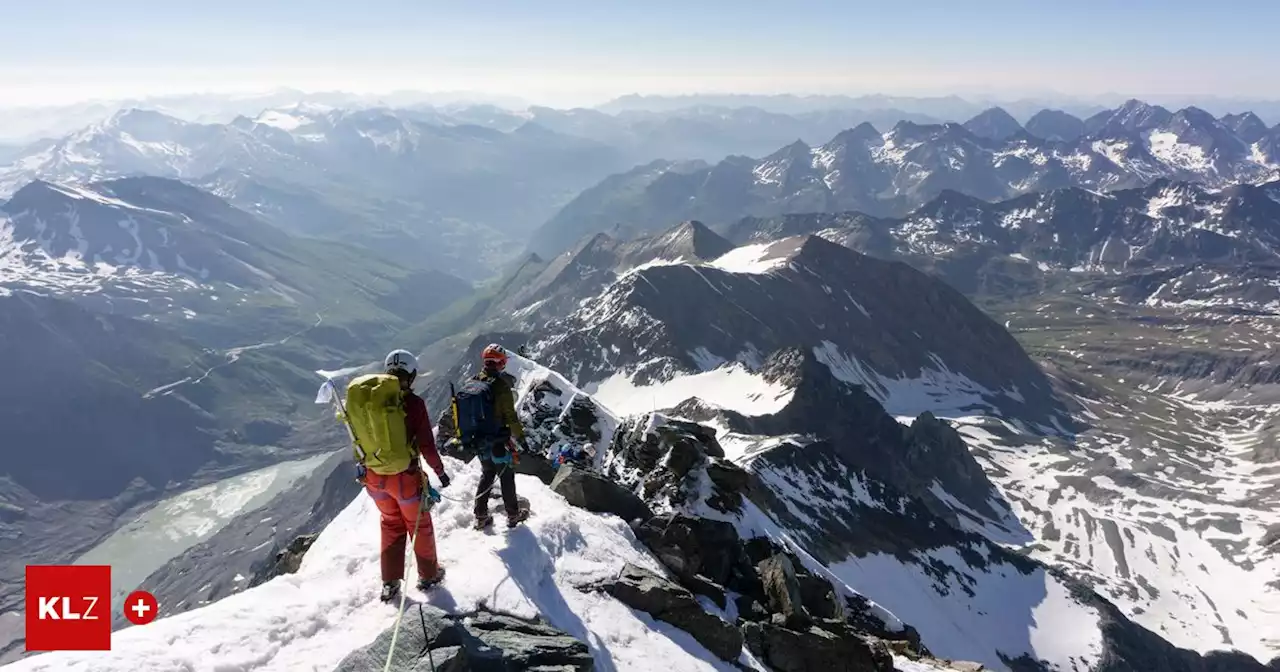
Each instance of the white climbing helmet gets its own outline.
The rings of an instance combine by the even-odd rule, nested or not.
[[[416,376],[418,369],[418,362],[415,356],[411,353],[402,349],[391,351],[384,360],[384,368],[389,373],[398,371],[402,371],[412,376]]]

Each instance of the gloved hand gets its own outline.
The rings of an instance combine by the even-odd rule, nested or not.
[[[492,456],[495,458],[501,458],[505,456],[508,451],[506,445],[501,443],[498,443],[493,445],[492,452]]]
[[[367,474],[367,470],[365,466],[361,464],[356,464],[356,478],[357,482],[361,483],[362,485],[366,483]]]
[[[442,490],[443,489],[448,488],[451,481],[447,473],[442,473],[438,474]]]

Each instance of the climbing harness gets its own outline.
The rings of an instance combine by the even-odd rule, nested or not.
[[[416,565],[416,554],[412,552],[420,526],[424,511],[429,510],[428,502],[432,500],[429,492],[434,492],[426,478],[425,472],[422,476],[423,481],[422,485],[423,491],[420,497],[420,504],[413,531],[409,533],[409,543],[406,550],[413,558]],[[387,658],[382,672],[389,672],[395,651],[398,634],[402,620],[407,591],[402,588],[396,621],[394,627]]]

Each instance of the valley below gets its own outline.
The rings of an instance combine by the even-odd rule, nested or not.
[[[1180,646],[1193,649],[1236,648],[1265,661],[1280,655],[1280,456],[1277,452],[1280,367],[1271,361],[1280,338],[1280,316],[1134,305],[1086,296],[1048,295],[988,308],[1054,378],[1062,394],[1077,403],[1075,415],[1085,428],[1069,436],[1038,438],[997,419],[956,418],[960,432],[1034,538],[1027,552],[1079,576],[1118,605],[1128,616]]]

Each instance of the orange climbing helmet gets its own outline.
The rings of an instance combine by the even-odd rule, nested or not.
[[[482,353],[482,360],[485,367],[500,370],[504,370],[508,360],[507,351],[501,345],[495,344],[491,344],[486,346]]]

